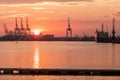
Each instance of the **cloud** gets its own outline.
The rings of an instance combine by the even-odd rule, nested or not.
[[[1,11],[0,14],[11,13],[16,13],[18,11]]]
[[[33,7],[33,10],[43,10],[47,8],[39,7]]]
[[[115,16],[120,16],[120,12],[115,12],[117,13],[113,14]]]
[[[81,6],[85,6],[86,4],[85,3],[77,2],[61,2],[60,5],[65,5],[74,6],[78,5]]]
[[[0,18],[8,18],[13,17],[11,18],[16,17],[23,17],[27,16],[31,16],[33,15],[22,13],[24,14],[18,14],[8,15],[4,15],[0,16]]]
[[[95,0],[0,0],[0,4],[7,4],[12,3],[10,4],[19,3],[31,3],[44,2],[82,2],[80,1],[85,2],[91,2]]]
[[[55,13],[53,12],[55,11],[43,11],[43,13],[44,13],[47,14],[45,13],[51,14]]]

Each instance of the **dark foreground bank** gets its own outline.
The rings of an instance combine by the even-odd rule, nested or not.
[[[37,69],[23,68],[0,68],[0,75],[63,75],[67,76],[71,75],[82,76],[120,76],[120,70],[116,70],[106,69]]]

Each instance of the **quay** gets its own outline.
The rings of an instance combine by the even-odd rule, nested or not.
[[[25,68],[0,68],[0,75],[52,75],[56,76],[54,75],[59,76],[57,75],[61,76],[59,75],[63,76],[67,76],[71,75],[76,76],[120,76],[120,70],[105,69],[39,69]]]

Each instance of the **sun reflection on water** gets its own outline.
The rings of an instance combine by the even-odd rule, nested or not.
[[[39,56],[39,48],[35,48],[34,55],[34,63],[33,67],[35,68],[39,68],[39,61],[40,63],[39,59],[40,61]]]

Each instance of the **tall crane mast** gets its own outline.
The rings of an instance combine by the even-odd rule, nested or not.
[[[9,31],[8,30],[6,24],[3,25],[6,36],[7,35]]]

